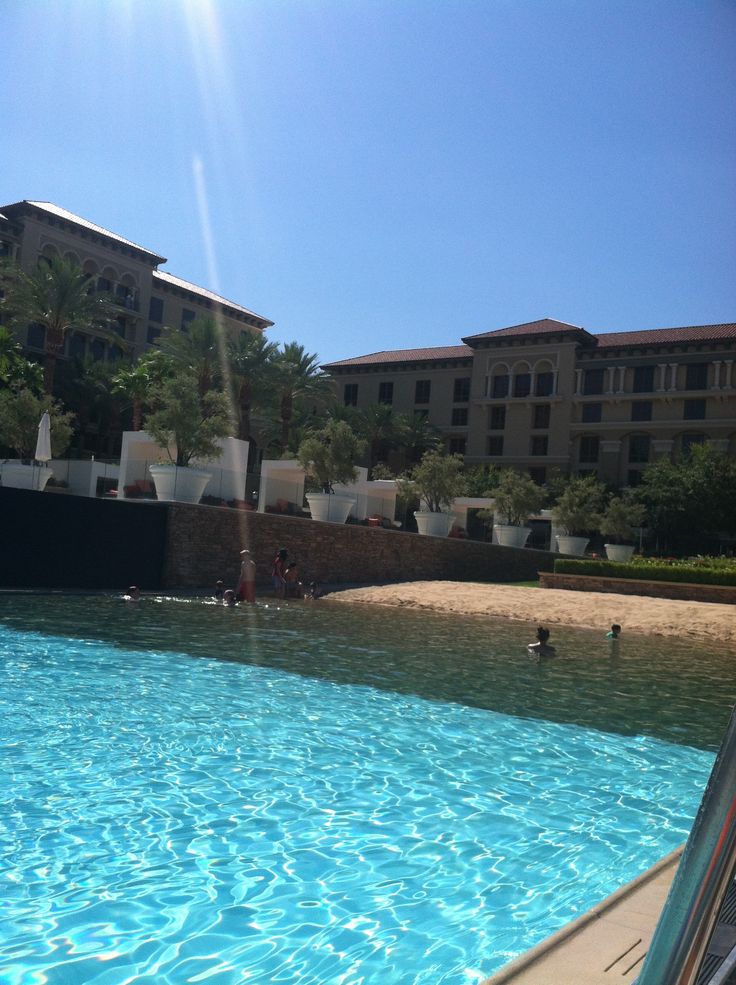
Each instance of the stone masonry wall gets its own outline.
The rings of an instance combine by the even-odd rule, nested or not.
[[[647,596],[651,597],[703,602],[711,602],[727,604],[736,604],[736,587],[686,583],[653,581],[634,579],[618,579],[609,577],[543,573],[540,578],[542,587],[572,590]]]
[[[240,568],[239,550],[248,546],[257,562],[257,582],[270,586],[270,564],[278,548],[286,547],[291,559],[298,561],[301,581],[315,580],[323,584],[373,583],[427,579],[496,582],[535,580],[539,570],[551,571],[556,555],[543,551],[507,548],[473,541],[431,537],[358,525],[324,523],[302,518],[173,503],[169,504],[163,580],[163,588],[200,588],[212,585],[220,577],[227,586],[234,586]]]

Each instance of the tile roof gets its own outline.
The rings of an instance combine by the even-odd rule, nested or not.
[[[204,297],[217,304],[229,307],[258,320],[266,326],[272,326],[273,322],[234,302],[228,300],[206,289],[164,271],[154,271],[152,275],[154,281],[157,279],[171,285]]]
[[[386,350],[350,359],[338,361],[323,365],[324,369],[347,366],[375,365],[382,365],[394,363],[441,360],[463,358],[469,358],[473,357],[473,351],[470,347],[463,345],[397,350]]]
[[[602,333],[595,336],[599,348],[604,347],[643,345],[653,345],[672,344],[684,342],[703,342],[710,341],[717,342],[723,340],[736,339],[736,323],[724,323],[711,325],[674,328],[654,329],[639,331]]]
[[[511,337],[551,333],[557,333],[572,330],[580,332],[587,332],[582,327],[548,318],[538,320],[496,330],[464,337],[464,341],[470,341],[507,336]]]
[[[12,203],[16,204],[26,204],[65,220],[74,223],[92,231],[145,253],[159,262],[165,262],[166,258],[122,237],[115,233],[80,217],[50,202],[24,200],[24,203]],[[2,208],[10,208],[9,205]]]

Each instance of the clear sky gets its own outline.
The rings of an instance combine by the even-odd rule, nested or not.
[[[90,0],[0,0],[0,34],[3,44],[1,205],[26,198],[53,202],[169,258],[165,270],[212,289],[275,321],[273,341],[298,340],[325,362],[384,349],[457,344],[461,337],[546,316],[600,332],[736,321],[736,4],[730,0]]]

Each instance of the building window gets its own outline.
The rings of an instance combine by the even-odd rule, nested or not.
[[[350,383],[344,385],[344,406],[357,406],[358,392],[358,383]]]
[[[554,373],[550,372],[539,372],[536,378],[536,395],[542,397],[551,396],[553,393]]]
[[[693,446],[703,444],[706,439],[704,434],[700,433],[689,433],[687,434],[683,434],[681,438],[681,448],[683,454],[687,454]]]
[[[184,332],[188,332],[189,325],[196,317],[196,312],[189,309],[183,309],[181,317],[181,330]]]
[[[504,439],[502,435],[493,435],[488,437],[488,456],[503,456]]]
[[[489,430],[502,430],[505,428],[506,414],[506,407],[502,405],[503,406],[493,406],[490,408],[489,423]]]
[[[85,336],[79,333],[75,333],[71,335],[69,345],[69,356],[72,358],[84,359],[86,354],[86,340]]]
[[[629,487],[633,487],[641,485],[643,480],[643,474],[641,471],[633,470],[629,470],[627,474],[627,484]]]
[[[116,320],[111,326],[111,327],[123,340],[126,336],[126,322],[124,316],[119,316]]]
[[[92,340],[90,348],[90,353],[94,361],[103,361],[105,354],[105,341],[98,338]]]
[[[579,462],[583,464],[594,464],[598,463],[599,457],[599,440],[598,436],[592,436],[589,435],[580,437],[579,454]]]
[[[492,382],[491,396],[494,398],[504,398],[508,396],[509,390],[509,376],[504,374],[505,375],[497,375],[493,377]]]
[[[107,278],[99,277],[97,283],[97,291],[100,293],[110,293],[112,290],[112,282]]]
[[[633,401],[631,407],[631,420],[635,422],[648,421],[652,420],[652,401]]]
[[[708,364],[691,364],[686,366],[686,390],[702,390],[707,389]]]
[[[602,416],[602,404],[597,402],[584,404],[582,407],[581,419],[583,423],[597,423],[601,422]]]
[[[548,435],[535,435],[531,437],[531,455],[536,456],[546,456],[548,452]]]
[[[631,435],[629,439],[629,451],[628,462],[634,464],[645,464],[649,461],[650,449],[650,439],[649,435],[643,434],[641,435]]]
[[[29,324],[27,335],[27,346],[38,349],[43,349],[45,345],[45,330],[44,326],[35,323],[30,325]]]
[[[528,471],[530,477],[535,484],[542,486],[546,483],[547,471],[545,467],[530,467]]]
[[[470,377],[464,377],[454,379],[454,385],[453,402],[457,403],[464,402],[468,402],[470,397]]]
[[[147,340],[150,345],[156,343],[161,334],[161,330],[160,327],[153,325],[149,325],[147,331]]]
[[[449,443],[449,454],[456,454],[465,455],[466,445],[466,438],[450,438]]]
[[[163,299],[151,296],[149,304],[149,320],[158,323],[162,323],[163,319],[164,303]]]
[[[107,360],[110,362],[115,363],[121,359],[122,355],[122,350],[116,345],[111,345],[108,349],[107,356]]]
[[[654,380],[655,366],[638,366],[634,370],[633,392],[638,393],[653,392],[654,388]]]
[[[394,384],[390,381],[379,382],[378,403],[390,405],[393,403],[393,390]]]
[[[546,429],[550,427],[551,405],[547,404],[540,404],[533,407],[532,418],[532,427],[535,429]]]
[[[526,397],[530,395],[531,389],[531,373],[520,373],[514,376],[514,397]]]
[[[468,408],[452,408],[451,425],[457,427],[465,427],[468,423]]]
[[[583,380],[583,395],[597,395],[603,393],[605,371],[603,368],[585,369]]]
[[[702,398],[684,400],[684,407],[683,420],[704,420],[706,416],[706,400]]]
[[[415,404],[426,404],[430,402],[431,382],[430,380],[417,380],[415,384]]]

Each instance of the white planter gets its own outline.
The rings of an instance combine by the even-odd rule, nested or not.
[[[419,534],[442,537],[447,537],[454,521],[454,513],[422,511],[415,511],[414,516],[416,520]]]
[[[496,524],[494,529],[499,545],[510,547],[523,548],[531,532],[531,528],[512,525]]]
[[[0,476],[3,486],[7,487],[39,491],[43,491],[48,481],[54,474],[53,469],[44,465],[28,465],[17,462],[8,462],[0,466]]]
[[[211,472],[190,467],[181,467],[167,464],[151,465],[149,470],[154,482],[158,500],[192,503],[199,503],[207,484],[212,476]]]
[[[604,544],[608,560],[625,563],[630,561],[635,549],[633,545],[624,545]]]
[[[589,542],[589,538],[564,535],[558,535],[557,539],[558,551],[565,554],[576,556],[583,556]]]
[[[307,493],[306,498],[308,502],[312,519],[327,522],[331,522],[344,524],[356,502],[356,496],[336,493]]]

